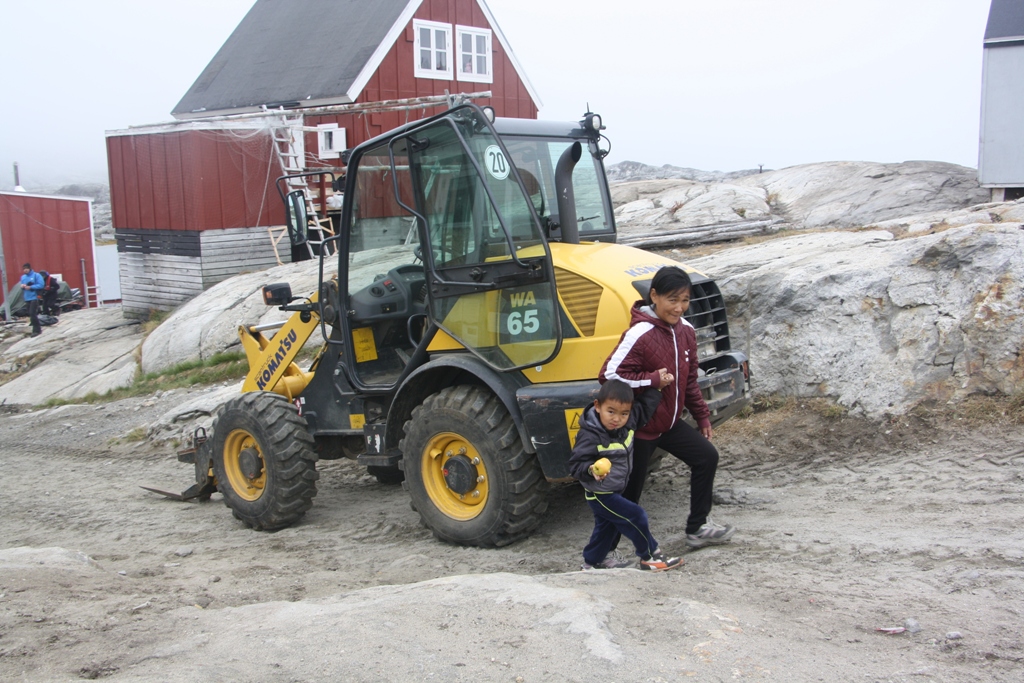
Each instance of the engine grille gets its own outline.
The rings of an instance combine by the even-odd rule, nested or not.
[[[560,268],[555,268],[556,283],[559,293],[568,313],[584,336],[593,336],[595,329],[599,303],[603,290],[601,286],[586,278]]]
[[[730,351],[730,344],[728,326],[724,300],[716,284],[711,280],[697,281],[695,277],[692,285],[690,306],[684,318],[695,328],[698,348],[698,360],[702,363]]]

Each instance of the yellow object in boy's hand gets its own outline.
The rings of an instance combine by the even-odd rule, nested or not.
[[[591,473],[595,478],[606,476],[610,471],[611,467],[611,463],[608,458],[601,458],[594,463],[591,467]]]

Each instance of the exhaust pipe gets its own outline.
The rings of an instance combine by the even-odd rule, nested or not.
[[[563,152],[557,163],[555,171],[555,179],[557,195],[557,202],[562,243],[579,244],[580,240],[576,212],[572,175],[575,166],[582,156],[582,144],[576,141]]]

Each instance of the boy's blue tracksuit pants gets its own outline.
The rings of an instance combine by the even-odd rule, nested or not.
[[[658,549],[658,544],[650,532],[648,518],[644,509],[638,504],[628,500],[618,493],[596,493],[585,491],[586,499],[595,517],[595,526],[590,540],[584,549],[583,556],[586,563],[593,566],[606,558],[620,534],[627,537],[633,542],[637,555],[642,559],[649,559],[653,552]]]

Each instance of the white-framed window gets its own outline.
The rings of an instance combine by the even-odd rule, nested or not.
[[[453,80],[452,57],[452,26],[449,24],[413,19],[413,26],[415,37],[414,42],[415,60],[415,76],[421,78],[427,78],[449,80]]]
[[[492,55],[491,46],[492,34],[491,30],[457,25],[456,30],[457,61],[458,67],[458,80],[465,81],[489,83],[493,83]]]
[[[318,155],[320,159],[337,159],[346,148],[346,128],[339,128],[337,123],[317,124],[318,148]]]

